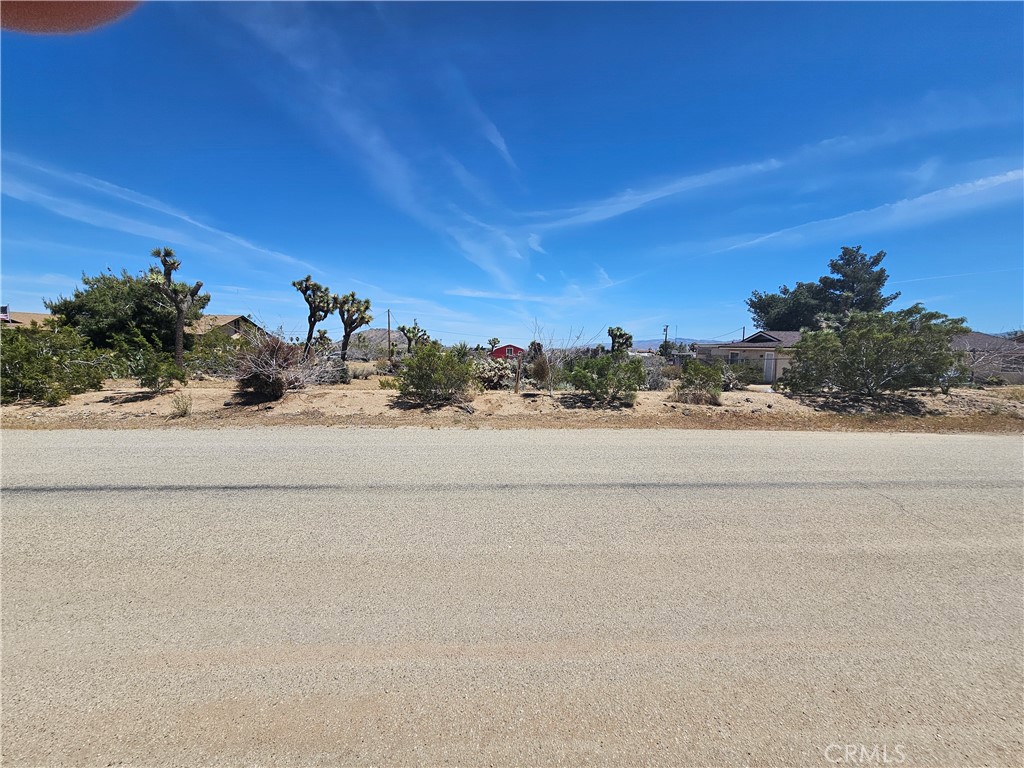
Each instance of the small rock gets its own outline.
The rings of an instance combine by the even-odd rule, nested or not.
[[[233,402],[230,400],[223,402],[224,407],[225,406],[229,406],[233,405]]]
[[[753,402],[752,398],[746,397],[745,400],[745,402],[751,403]]]
[[[759,408],[755,408],[751,409],[751,414],[755,414],[763,412],[763,409]]]
[[[456,406],[460,409],[468,414],[472,414],[475,413],[475,408],[472,406],[467,404]]]
[[[773,404],[771,403],[766,404],[766,406],[767,409],[771,409],[773,408]]]

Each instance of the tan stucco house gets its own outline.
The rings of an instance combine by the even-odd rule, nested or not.
[[[247,331],[266,335],[266,331],[246,316],[233,314],[225,315],[204,314],[196,323],[188,326],[185,332],[198,336],[218,330],[222,332],[232,339],[240,338]]]
[[[791,363],[792,358],[791,347],[801,340],[801,331],[759,331],[741,340],[717,345],[697,344],[695,350],[698,359],[707,362],[719,361],[727,364],[750,363],[761,366],[764,372],[764,382],[774,384]]]

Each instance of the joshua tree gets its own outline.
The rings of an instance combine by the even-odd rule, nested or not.
[[[397,330],[405,336],[407,341],[407,352],[411,354],[414,346],[419,343],[429,340],[428,334],[418,326],[418,321],[414,318],[414,323],[411,327],[403,325],[398,326]]]
[[[633,341],[632,335],[626,332],[620,327],[608,327],[608,333],[612,343],[611,352],[614,353],[621,351],[626,352],[632,347]]]
[[[313,340],[316,325],[327,318],[337,308],[338,296],[330,294],[330,289],[312,280],[310,274],[301,280],[295,281],[291,284],[302,294],[309,308],[308,317],[308,331],[303,351],[302,359],[307,360]]]
[[[500,338],[495,337],[488,340],[489,348],[489,352],[493,352],[496,347],[500,344]]]
[[[341,352],[342,359],[347,360],[347,352],[352,334],[359,328],[370,324],[374,318],[370,314],[370,299],[358,299],[353,291],[340,297],[336,297],[336,307],[343,324],[343,334]]]
[[[184,367],[184,328],[187,315],[194,308],[202,308],[209,300],[209,295],[199,296],[203,283],[199,280],[191,287],[186,283],[173,281],[173,274],[180,266],[180,261],[176,258],[173,250],[167,247],[154,249],[150,254],[161,262],[162,272],[154,266],[152,272],[154,282],[161,294],[171,302],[175,312],[174,355],[175,364],[179,369]]]

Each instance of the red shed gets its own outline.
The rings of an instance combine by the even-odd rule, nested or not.
[[[492,352],[489,353],[489,357],[497,359],[510,359],[519,357],[523,355],[525,351],[524,349],[512,344],[507,344],[495,348]]]

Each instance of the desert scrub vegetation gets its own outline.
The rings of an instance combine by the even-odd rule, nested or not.
[[[567,375],[568,382],[581,391],[587,393],[597,404],[610,404],[619,400],[630,404],[634,401],[637,390],[646,383],[646,374],[642,361],[638,358],[628,358],[625,352],[619,351],[612,354],[602,354],[592,357],[575,360]]]
[[[154,394],[166,391],[176,380],[184,382],[188,377],[186,372],[175,364],[170,353],[162,351],[157,343],[147,341],[138,330],[134,330],[128,337],[118,336],[115,341],[116,362],[111,372],[119,377],[135,378],[138,382],[139,386]]]
[[[990,391],[993,395],[1013,402],[1024,403],[1024,386],[1005,386]]]
[[[373,363],[363,363],[353,362],[348,364],[348,368],[352,380],[367,380],[373,375],[377,373],[377,366]]]
[[[109,371],[110,355],[95,350],[85,337],[74,328],[53,325],[39,326],[34,324],[28,329],[0,329],[0,399],[4,403],[27,400],[56,405],[63,403],[72,395],[100,388]]]
[[[725,364],[722,369],[723,377],[723,384],[725,391],[739,389],[747,385],[764,383],[764,374],[762,365],[752,362],[741,362],[730,364]]]
[[[836,392],[876,397],[886,392],[906,391],[915,388],[937,388],[948,394],[949,387],[967,380],[968,373],[961,354],[951,348],[953,336],[967,332],[964,318],[950,318],[944,314],[925,310],[922,305],[917,304],[907,309],[894,312],[852,312],[838,328],[807,332],[794,347],[793,363],[781,378],[781,384],[795,393]]]
[[[178,392],[172,397],[172,418],[184,418],[191,415],[193,408],[193,399],[190,393]]]
[[[723,390],[723,372],[718,366],[705,364],[698,361],[689,361],[674,389],[673,399],[677,402],[701,405],[721,405],[720,397]]]
[[[475,377],[484,389],[488,390],[511,389],[516,377],[516,371],[507,359],[483,358],[472,362]],[[459,355],[455,352],[457,360]]]
[[[460,361],[457,354],[449,350],[443,350],[438,343],[424,342],[416,345],[396,375],[399,391],[403,399],[426,405],[432,405],[461,402],[468,399],[474,383],[474,366],[471,360]]]
[[[238,365],[237,386],[239,391],[248,392],[273,400],[281,399],[288,389],[300,388],[306,384],[302,369],[302,349],[295,345],[289,343],[278,335],[268,335],[255,343],[241,354]]]

